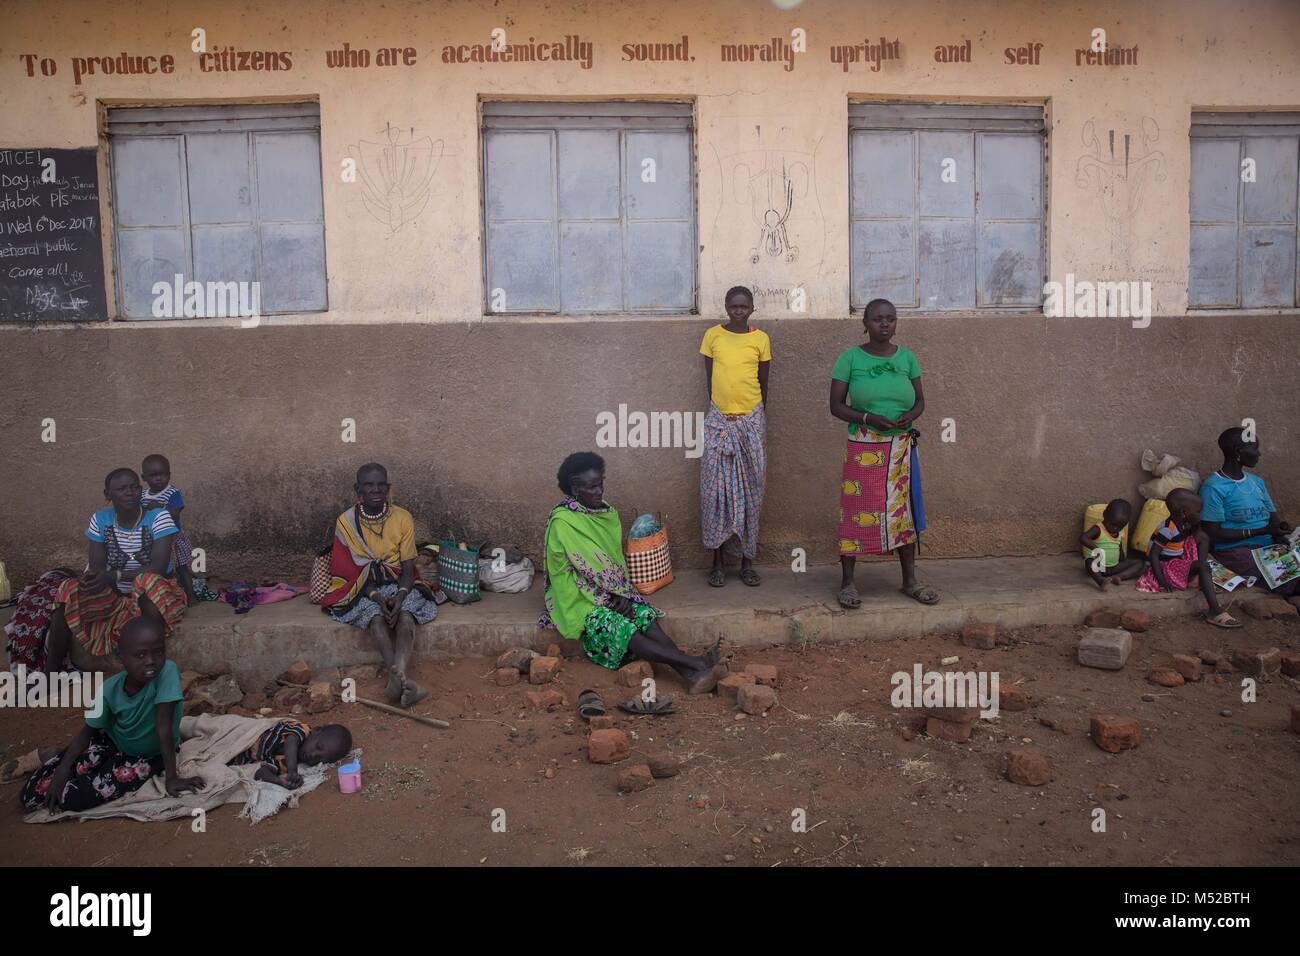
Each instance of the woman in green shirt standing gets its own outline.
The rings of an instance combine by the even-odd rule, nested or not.
[[[848,424],[848,438],[843,467],[838,545],[843,570],[839,602],[846,610],[861,606],[854,579],[856,557],[897,552],[902,570],[902,592],[926,606],[939,602],[937,591],[916,581],[915,560],[918,535],[925,525],[915,441],[919,435],[911,425],[925,410],[920,367],[914,353],[892,342],[897,324],[896,308],[886,299],[876,299],[867,304],[863,319],[868,341],[842,352],[834,365],[830,393],[830,414]]]

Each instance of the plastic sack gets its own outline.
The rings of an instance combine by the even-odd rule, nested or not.
[[[529,558],[524,557],[518,562],[499,564],[499,570],[493,570],[493,565],[498,563],[493,559],[479,557],[479,579],[482,590],[503,593],[521,593],[527,591],[531,586],[535,572],[534,566]]]
[[[1199,489],[1201,483],[1198,473],[1192,469],[1182,466],[1176,466],[1168,470],[1161,476],[1139,485],[1139,493],[1148,500],[1165,500],[1172,491],[1180,488],[1195,492]]]
[[[1149,548],[1151,539],[1157,529],[1168,520],[1170,513],[1168,507],[1162,499],[1152,498],[1145,502],[1130,538],[1132,552],[1145,555]]]
[[[651,514],[647,513],[639,516],[633,523],[628,534],[629,540],[639,539],[648,537],[662,530],[662,523]]]

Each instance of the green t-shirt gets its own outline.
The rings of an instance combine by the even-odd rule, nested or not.
[[[161,755],[156,732],[156,705],[163,703],[184,700],[179,669],[173,661],[167,660],[156,677],[131,697],[125,691],[126,672],[118,673],[105,682],[102,689],[103,705],[99,717],[85,717],[88,726],[106,731],[119,749],[126,754],[143,757],[153,757]],[[177,745],[180,741],[180,726],[183,708],[179,704],[174,711],[173,737]]]
[[[917,399],[912,381],[920,377],[921,369],[913,352],[899,345],[892,356],[880,357],[869,354],[858,345],[844,351],[837,359],[832,374],[833,380],[848,382],[847,403],[856,411],[879,415],[892,421],[911,409]],[[895,429],[881,434],[893,435],[902,434],[906,429]],[[848,426],[850,433],[856,433],[857,425],[851,422]]]

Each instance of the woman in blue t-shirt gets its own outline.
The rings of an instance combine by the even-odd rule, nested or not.
[[[187,606],[184,591],[176,582],[169,539],[178,531],[166,509],[145,510],[142,504],[142,488],[138,474],[131,468],[117,468],[105,478],[104,497],[109,505],[91,515],[85,533],[89,550],[86,570],[78,577],[65,579],[58,585],[46,640],[45,673],[62,669],[68,656],[82,670],[118,670],[115,647],[123,627],[132,619],[144,615],[168,633],[179,623]]]
[[[1293,528],[1281,519],[1262,479],[1244,470],[1256,468],[1262,455],[1257,441],[1245,441],[1245,429],[1237,427],[1225,430],[1217,441],[1224,457],[1223,466],[1203,482],[1199,493],[1203,501],[1202,527],[1211,542],[1214,559],[1242,576],[1259,576],[1250,551],[1276,543],[1285,543]],[[1273,593],[1300,606],[1300,577],[1277,587]]]

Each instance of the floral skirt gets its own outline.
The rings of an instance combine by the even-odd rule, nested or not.
[[[62,794],[61,809],[68,811],[84,811],[122,797],[139,789],[153,776],[164,771],[164,761],[161,755],[150,758],[122,753],[106,731],[95,732],[86,748],[74,763],[72,772]],[[44,806],[49,787],[65,752],[61,752],[32,774],[20,792],[20,801],[26,810],[35,810]]]
[[[582,645],[590,660],[599,665],[611,669],[618,669],[627,655],[629,642],[635,633],[643,632],[665,613],[648,604],[638,603],[634,605],[633,618],[626,617],[605,606],[595,606],[586,616],[581,637]]]

